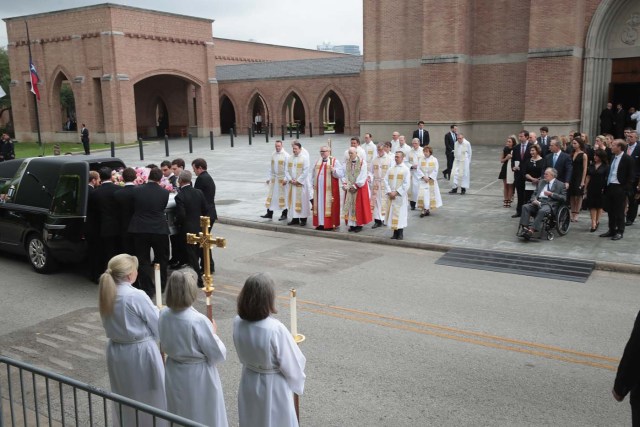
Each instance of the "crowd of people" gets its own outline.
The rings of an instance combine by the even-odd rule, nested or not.
[[[428,216],[443,204],[438,183],[439,163],[430,144],[429,134],[420,121],[409,146],[404,136],[394,131],[390,141],[375,144],[371,133],[365,133],[363,143],[356,135],[350,139],[350,145],[341,159],[332,154],[332,147],[327,145],[320,147],[319,158],[312,164],[307,150],[296,139],[291,143],[292,155],[285,151],[282,141],[276,141],[266,181],[268,189],[265,205],[268,211],[261,218],[273,219],[274,211],[282,211],[279,220],[288,220],[287,224],[305,226],[309,216],[316,230],[329,231],[338,229],[343,220],[349,232],[358,233],[367,225],[373,222],[372,229],[385,225],[394,232],[390,239],[403,240],[409,212],[418,209],[420,218]],[[444,177],[453,181],[452,193],[465,194],[470,184],[471,145],[454,125],[445,137],[447,169],[442,172]]]
[[[165,294],[166,307],[160,311],[152,302],[148,295],[132,286],[138,275],[138,258],[128,254],[118,254],[109,260],[108,266],[100,278],[99,295],[99,310],[108,341],[106,356],[111,389],[116,393],[209,426],[228,426],[227,415],[222,385],[217,366],[226,360],[227,348],[216,333],[217,324],[196,310],[193,305],[197,298],[197,273],[189,267],[174,271],[168,279]],[[233,321],[233,338],[238,357],[243,367],[238,392],[239,425],[243,427],[278,426],[298,426],[292,393],[301,395],[304,390],[306,360],[286,327],[271,315],[277,313],[275,283],[268,274],[259,273],[249,276],[237,298],[237,315]],[[113,417],[124,425],[168,425],[148,414],[141,413],[132,408],[114,406]],[[164,364],[162,353],[167,357]]]
[[[511,135],[507,139],[500,158],[502,164],[498,178],[503,181],[503,207],[510,208],[515,194],[517,198],[516,212],[511,217],[520,218],[521,232],[529,238],[540,231],[540,217],[548,213],[548,209],[540,206],[566,202],[570,209],[570,222],[578,222],[581,210],[588,210],[590,215],[590,233],[598,230],[603,212],[608,214],[608,230],[599,236],[616,240],[623,239],[626,226],[633,225],[638,213],[638,199],[640,195],[640,146],[638,142],[638,130],[628,127],[623,130],[622,138],[616,138],[610,133],[596,136],[593,145],[585,132],[571,132],[567,135],[549,136],[547,127],[541,127],[539,137],[536,133],[523,130],[517,136]],[[555,185],[556,191],[549,190],[556,179],[564,185],[562,191]],[[531,216],[538,216],[532,224]]]
[[[96,283],[112,257],[120,253],[135,255],[139,261],[140,274],[134,285],[151,296],[155,294],[154,275],[150,253],[153,249],[153,262],[160,264],[162,290],[166,284],[168,268],[177,269],[183,266],[189,266],[198,273],[197,284],[202,287],[203,252],[198,246],[186,244],[186,234],[201,232],[200,216],[209,216],[211,228],[217,219],[215,204],[215,183],[207,171],[207,163],[203,158],[197,158],[192,161],[192,169],[197,178],[192,185],[193,174],[186,169],[184,159],[176,158],[172,162],[163,161],[159,168],[155,165],[147,165],[148,175],[145,183],[138,183],[139,178],[135,169],[127,168],[121,171],[122,186],[114,183],[114,171],[105,166],[98,171],[91,171],[89,177],[89,193],[87,213],[86,234],[91,250],[89,254],[89,277]],[[170,196],[170,190],[175,190],[175,224],[178,232],[170,237],[170,231],[165,212]],[[215,265],[211,257],[211,272],[215,272]]]

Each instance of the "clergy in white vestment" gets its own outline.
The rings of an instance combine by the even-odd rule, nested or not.
[[[409,169],[404,163],[404,153],[400,150],[395,153],[395,163],[387,172],[384,179],[385,191],[389,199],[387,215],[386,214],[387,227],[394,231],[392,239],[403,240],[403,229],[407,226],[408,206],[408,192],[410,184],[410,173]]]
[[[216,366],[226,360],[226,347],[215,333],[216,325],[192,306],[197,299],[197,274],[190,267],[173,272],[167,281],[165,295],[167,307],[160,312],[159,327],[161,347],[166,356],[165,385],[168,411],[191,420],[210,426],[228,426],[222,385]]]
[[[118,254],[109,261],[106,271],[101,275],[99,283],[99,311],[108,341],[106,353],[106,359],[111,389],[113,392],[163,410],[167,410],[164,380],[165,372],[161,354],[157,342],[159,338],[158,327],[158,308],[154,306],[146,293],[132,286],[138,275],[138,261],[136,257],[126,254]],[[122,405],[122,426],[154,426],[153,417]],[[114,404],[113,413],[114,426],[119,424],[120,412]],[[156,420],[155,425],[169,425],[163,421]],[[136,425],[136,414],[140,423]]]
[[[388,203],[389,199],[385,191],[384,178],[390,166],[393,162],[391,158],[386,155],[384,143],[379,143],[377,147],[377,156],[373,159],[373,163],[369,173],[369,184],[371,195],[370,199],[372,215],[374,222],[372,229],[378,228],[383,225],[388,207]]]
[[[393,157],[398,148],[399,148],[400,142],[399,140],[400,136],[399,132],[395,131],[392,134],[392,138],[390,142],[391,144],[390,151]]]
[[[368,224],[372,219],[368,185],[368,175],[365,159],[358,157],[356,147],[349,147],[349,159],[344,167],[344,174],[342,187],[345,193],[342,213],[346,224],[350,227],[348,231],[359,232],[362,230],[362,226]]]
[[[268,274],[260,273],[251,276],[246,280],[237,300],[238,315],[233,321],[233,337],[238,357],[242,365],[242,370],[238,395],[239,427],[294,427],[298,426],[293,399],[293,393],[302,395],[306,376],[304,372],[306,360],[287,328],[270,314],[276,313],[275,302],[275,286],[273,280]]]
[[[366,161],[369,168],[369,172],[371,172],[371,167],[373,160],[377,154],[377,145],[373,142],[371,133],[365,133],[364,137],[364,141],[361,147],[365,150],[366,156]]]
[[[313,183],[315,196],[315,202],[313,206],[313,224],[316,230],[332,230],[340,226],[340,184],[339,179],[342,175],[342,166],[336,158],[330,155],[330,149],[327,145],[320,148],[320,156],[313,169]]]
[[[394,156],[396,151],[402,151],[404,155],[404,163],[407,168],[410,168],[409,157],[409,153],[410,155],[411,148],[405,141],[405,137],[406,136],[402,135],[399,138],[399,144],[398,148],[394,151]]]
[[[442,206],[442,200],[437,180],[437,176],[439,167],[438,160],[432,154],[432,148],[429,146],[424,146],[423,149],[424,156],[420,159],[419,167],[416,172],[419,180],[419,190],[417,206],[421,211],[420,217],[429,216],[431,211]]]
[[[364,149],[360,144],[359,137],[352,137],[350,141],[350,147],[348,148],[354,147],[357,151],[357,156],[361,159],[366,160],[366,153]],[[344,163],[346,164],[349,159],[349,149],[347,149],[344,154]]]
[[[412,147],[408,154],[411,177],[411,181],[409,193],[409,199],[411,210],[415,210],[416,203],[418,200],[418,196],[420,185],[420,180],[417,175],[417,171],[420,165],[420,161],[424,156],[422,148],[420,146],[420,141],[417,137],[412,140]]]
[[[456,194],[459,186],[461,187],[461,194],[465,194],[470,184],[470,164],[472,156],[472,150],[471,145],[468,140],[465,139],[463,134],[459,133],[457,136],[457,141],[454,145],[454,161],[452,170],[453,184],[453,188],[449,193]]]
[[[289,202],[288,209],[288,215],[291,220],[288,225],[298,224],[303,226],[306,225],[307,218],[310,214],[310,202],[309,191],[310,175],[309,158],[301,153],[301,145],[297,142],[293,142],[293,154],[287,161],[287,166],[285,172],[285,181],[283,185],[288,184],[288,198]]]
[[[392,142],[390,141],[386,141],[385,143],[384,141],[384,147],[385,155],[390,161],[392,165],[395,161],[394,159],[395,151],[392,151]]]
[[[265,204],[268,212],[260,217],[272,219],[274,210],[282,210],[280,220],[287,219],[288,193],[288,189],[287,184],[283,185],[285,178],[285,171],[286,165],[289,155],[283,148],[282,141],[277,140],[275,143],[275,150],[272,154],[267,180],[268,190],[267,198]]]
[[[305,148],[302,145],[298,140],[293,140],[291,146],[292,144],[292,150],[295,145],[298,144],[300,149],[300,154],[305,157],[306,157],[309,163],[310,164],[311,164],[310,155],[309,151]],[[308,186],[307,187],[309,196],[309,200],[312,200],[314,197],[314,192],[311,173],[309,174],[307,178],[308,182]]]

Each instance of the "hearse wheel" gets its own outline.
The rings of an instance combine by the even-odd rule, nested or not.
[[[42,274],[51,272],[56,266],[55,261],[51,255],[49,250],[43,241],[41,237],[34,233],[28,236],[26,248],[29,260],[35,271]]]

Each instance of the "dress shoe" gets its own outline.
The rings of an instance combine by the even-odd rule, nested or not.
[[[361,226],[356,226],[353,231],[356,233],[361,232],[363,227]]]
[[[595,227],[591,227],[590,230],[591,233],[596,231],[597,230],[597,226]]]
[[[375,229],[382,226],[382,223],[380,222],[376,222],[372,227],[372,229]]]
[[[355,227],[354,226],[350,226],[348,230],[348,232],[352,232],[355,231]]]
[[[463,188],[461,190],[461,195],[462,195],[466,194],[466,190],[467,189]]]
[[[265,215],[262,215],[259,217],[263,218],[272,219],[273,215],[273,211],[270,210],[269,209]]]
[[[625,223],[626,226],[630,226],[634,224],[634,222],[632,221],[627,220]]]
[[[391,238],[392,239],[397,239],[398,237],[398,230],[394,230],[393,235]]]
[[[449,194],[456,194],[457,192],[457,188],[453,188],[453,189],[449,191]]]
[[[286,208],[282,213],[279,219],[279,221],[286,220],[288,215],[288,211]]]
[[[319,226],[315,227],[316,230],[320,231],[324,230],[324,226]]]
[[[307,218],[302,218],[304,219],[300,219],[300,225],[302,226],[306,226],[307,222]]]
[[[607,232],[600,234],[599,237],[612,237],[616,234],[610,231],[607,231]]]
[[[522,215],[520,214],[516,214],[518,213],[514,214],[510,217],[513,218],[518,218]]]
[[[300,224],[300,220],[297,218],[292,219],[289,223],[288,221],[287,225],[298,225]]]
[[[398,232],[397,238],[395,239],[399,240],[403,240],[403,229],[399,229]]]
[[[616,241],[622,239],[623,237],[623,235],[621,233],[617,233],[611,237],[611,241],[612,240]]]

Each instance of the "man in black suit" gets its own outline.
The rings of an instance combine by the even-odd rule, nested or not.
[[[113,194],[120,211],[121,241],[121,246],[123,251],[131,255],[135,255],[134,241],[134,237],[128,230],[130,222],[134,212],[133,199],[133,193],[135,186],[134,182],[137,177],[136,171],[132,168],[127,168],[122,171],[122,176],[124,183],[124,187],[121,187]]]
[[[202,158],[197,158],[192,161],[192,168],[197,177],[194,186],[194,188],[202,191],[208,206],[208,212],[210,219],[210,229],[217,219],[217,213],[215,205],[215,196],[216,188],[213,179],[207,171],[207,162]],[[202,251],[200,248],[200,263],[202,269],[204,267]],[[215,272],[213,257],[211,255],[211,272]]]
[[[601,128],[600,134],[604,135],[605,134],[614,134],[614,121],[615,121],[613,109],[613,104],[610,102],[608,102],[605,109],[601,112],[600,117],[600,130]]]
[[[443,177],[446,179],[450,179],[450,175],[452,168],[454,160],[454,151],[455,145],[457,138],[458,129],[456,125],[450,125],[450,132],[446,133],[444,138],[445,148],[445,152],[447,164],[446,168],[443,172]]]
[[[522,229],[523,236],[528,238],[541,230],[543,220],[545,215],[549,213],[561,203],[566,202],[566,188],[563,183],[556,179],[556,170],[550,167],[545,169],[543,179],[539,181],[536,189],[533,194],[530,202],[523,206],[520,222]],[[535,216],[533,223],[530,227],[530,222],[531,216]]]
[[[624,129],[626,125],[627,115],[626,111],[624,111],[622,104],[618,102],[616,109],[614,113],[614,134],[615,138],[624,138]]]
[[[134,246],[135,254],[139,261],[140,274],[138,279],[140,287],[152,298],[155,293],[155,288],[153,282],[154,275],[150,257],[150,250],[153,249],[154,255],[154,262],[160,264],[161,280],[161,287],[163,291],[166,282],[169,251],[169,227],[166,219],[165,212],[170,193],[159,185],[162,175],[161,169],[153,168],[149,173],[148,180],[146,184],[135,187],[133,191],[133,202],[134,212],[129,225],[128,231],[134,235]]]
[[[121,243],[121,238],[120,213],[119,206],[116,202],[114,194],[121,188],[112,182],[112,170],[108,167],[104,167],[99,170],[101,185],[93,191],[92,196],[93,200],[99,211],[99,231],[101,254],[100,271],[104,272],[110,259],[120,253]]]
[[[529,133],[527,130],[523,130],[518,134],[519,143],[514,148],[512,152],[511,166],[514,173],[514,182],[518,198],[517,203],[516,212],[511,218],[520,218],[522,211],[522,206],[526,203],[525,198],[525,173],[526,165],[530,160],[531,156],[530,152]]]
[[[543,168],[552,167],[557,171],[557,179],[565,184],[565,187],[568,189],[572,172],[572,161],[570,156],[562,151],[557,136],[555,136],[550,138],[549,145],[549,154],[545,155]]]
[[[632,158],[634,166],[634,178],[630,190],[627,194],[628,206],[625,225],[629,226],[633,224],[638,213],[638,201],[635,196],[637,192],[640,181],[640,144],[637,143],[638,139],[637,131],[633,130],[628,130],[626,141],[628,143],[626,153]]]
[[[614,397],[618,402],[622,402],[625,396],[630,392],[630,402],[632,413],[632,426],[640,426],[640,364],[637,363],[640,358],[640,313],[638,313],[635,320],[634,326],[629,339],[625,347],[623,355],[619,363],[612,393]]]
[[[89,132],[84,123],[82,123],[81,136],[81,140],[86,155],[90,155],[90,145]]]
[[[548,134],[548,127],[544,126],[540,128],[540,135],[541,136],[537,137],[536,143],[540,146],[542,153],[541,152],[542,157],[545,157],[549,151],[549,148],[550,138]]]
[[[98,283],[101,274],[105,270],[101,270],[102,254],[100,243],[100,214],[97,203],[94,197],[95,190],[100,184],[100,177],[97,171],[89,171],[88,193],[87,214],[85,225],[85,233],[87,244],[88,267],[89,271],[88,275],[90,280],[95,283]]]
[[[202,277],[198,263],[198,246],[186,243],[186,233],[197,233],[201,232],[200,221],[200,216],[207,216],[209,213],[209,209],[205,200],[204,195],[201,190],[193,188],[191,184],[192,176],[191,172],[187,171],[181,171],[179,179],[180,192],[175,196],[176,208],[176,216],[175,223],[178,228],[177,243],[173,248],[175,252],[181,252],[180,259],[185,259],[190,267],[194,269],[198,274],[198,286],[203,287]]]
[[[631,191],[634,174],[634,170],[633,159],[625,153],[626,147],[626,143],[622,140],[616,139],[613,143],[611,149],[614,156],[612,160],[605,190],[605,207],[608,214],[609,224],[609,230],[599,236],[602,237],[609,237],[613,240],[619,240],[623,238],[625,227],[625,209],[627,194]]]
[[[413,136],[412,139],[414,138],[418,138],[420,142],[420,146],[423,147],[429,145],[430,141],[429,132],[425,129],[424,128],[424,121],[419,121],[418,124],[418,129],[413,132]]]

